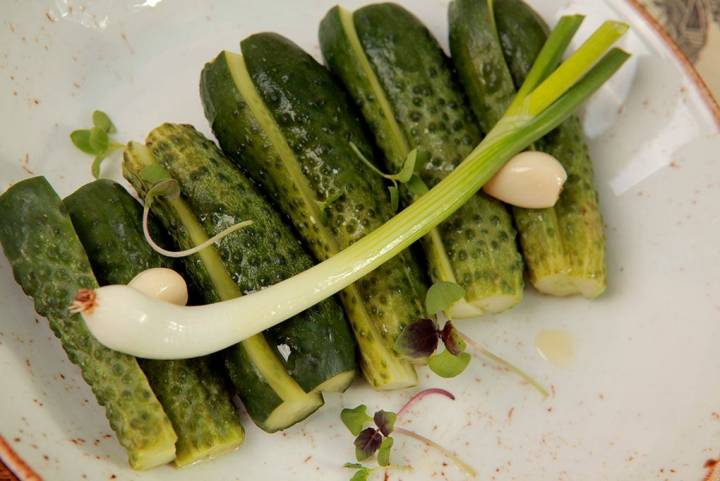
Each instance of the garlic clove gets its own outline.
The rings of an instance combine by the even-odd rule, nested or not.
[[[148,296],[174,304],[179,305],[186,305],[188,301],[188,290],[187,285],[184,279],[180,274],[173,270],[168,268],[151,268],[141,272],[132,279],[128,285]]]
[[[558,199],[568,175],[558,160],[546,153],[534,151],[525,151],[511,158],[482,189],[488,194],[497,199],[514,206],[526,208],[546,208],[554,206]]]

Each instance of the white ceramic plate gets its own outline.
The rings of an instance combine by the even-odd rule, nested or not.
[[[610,289],[597,301],[543,298],[530,290],[521,306],[503,315],[462,324],[462,328],[489,347],[527,368],[554,389],[546,402],[512,376],[477,362],[462,377],[448,382],[423,374],[423,386],[443,386],[454,392],[459,400],[428,399],[412,418],[412,427],[451,448],[477,468],[481,480],[618,480],[633,481],[664,480],[700,481],[706,473],[704,463],[720,454],[720,343],[720,135],[710,105],[684,64],[648,22],[624,0],[532,0],[532,4],[551,22],[566,10],[589,14],[580,37],[605,18],[621,18],[633,26],[624,44],[635,57],[586,109],[585,116],[607,230]],[[222,48],[237,50],[240,38],[262,30],[282,32],[318,57],[317,24],[333,0],[249,1],[131,0],[127,1],[4,1],[0,35],[0,189],[33,173],[45,175],[63,196],[89,180],[89,158],[73,149],[67,137],[72,129],[87,125],[93,108],[108,111],[120,129],[119,139],[140,139],[161,121],[189,122],[208,132],[198,95],[198,77],[202,65]],[[55,480],[283,480],[287,479],[346,480],[351,474],[340,466],[354,457],[351,437],[338,422],[339,407],[365,402],[371,408],[397,409],[410,393],[376,394],[360,383],[343,396],[328,396],[327,405],[313,417],[281,434],[267,435],[246,422],[247,440],[241,450],[213,461],[182,470],[166,467],[143,473],[132,472],[98,405],[52,334],[13,280],[5,258],[0,255],[0,435],[43,478]],[[413,473],[390,473],[389,479],[462,479],[462,475],[437,455],[405,440],[396,444],[396,461],[415,465]],[[536,335],[547,329],[559,329],[571,335],[576,355],[563,368],[543,360],[535,348]],[[446,44],[446,2],[435,0],[402,1]],[[345,0],[347,7],[359,7],[366,0]],[[4,458],[20,471],[5,447]]]

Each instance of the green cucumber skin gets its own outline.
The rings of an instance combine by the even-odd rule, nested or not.
[[[258,34],[243,40],[241,47],[249,73],[261,98],[269,109],[295,155],[317,203],[341,193],[340,198],[328,205],[326,218],[317,220],[323,225],[320,229],[309,220],[316,217],[302,196],[295,181],[289,177],[282,161],[235,86],[224,54],[207,64],[202,74],[201,93],[206,115],[221,146],[233,162],[249,173],[291,221],[317,259],[324,260],[356,241],[380,225],[392,215],[386,190],[381,179],[368,173],[349,147],[349,142],[355,143],[368,157],[372,157],[372,150],[346,97],[325,69],[293,43],[275,34]],[[359,293],[360,303],[348,290],[340,294],[359,343],[365,375],[374,386],[381,387],[386,380],[381,361],[374,360],[372,352],[373,335],[360,326],[358,319],[366,313],[371,316],[383,343],[391,351],[396,337],[404,327],[422,316],[425,287],[419,269],[407,253],[402,253],[353,285]],[[406,366],[407,386],[416,382],[412,369]],[[371,363],[380,373],[376,376],[369,374]]]
[[[410,148],[418,147],[430,153],[431,159],[420,174],[428,186],[434,186],[460,163],[482,139],[460,85],[455,80],[452,66],[431,33],[414,15],[396,4],[384,3],[366,6],[354,12],[353,19],[361,45],[386,95]],[[508,295],[520,300],[523,288],[523,264],[515,242],[516,233],[509,213],[502,204],[481,193],[470,200],[445,222],[438,227],[445,250],[457,282],[466,289],[466,300],[473,301],[498,294]],[[320,45],[327,64],[342,80],[361,109],[387,159],[386,169],[394,172],[399,170],[405,157],[394,155],[384,138],[382,112],[377,106],[364,74],[348,52],[349,47],[340,22],[338,10],[334,7],[323,20],[320,29]],[[442,280],[431,261],[430,275],[435,280]],[[431,260],[430,242],[426,238],[423,242]]]
[[[50,327],[59,339],[71,362],[79,366],[83,377],[90,386],[99,404],[105,407],[107,417],[121,444],[128,451],[130,464],[135,468],[152,467],[143,463],[144,457],[153,455],[150,451],[165,450],[174,454],[176,437],[170,422],[135,358],[104,348],[90,333],[79,315],[70,315],[68,309],[78,290],[82,288],[94,289],[98,286],[86,254],[76,234],[65,207],[44,177],[36,177],[17,183],[0,197],[0,242],[11,265],[16,279],[26,293],[33,298],[36,312],[48,318]]]
[[[484,0],[453,0],[449,9],[451,51],[461,79],[480,124],[485,131],[489,131],[499,120],[515,95],[516,90],[499,41],[495,25],[495,3]],[[535,284],[538,278],[547,273],[564,273],[567,267],[555,209],[531,209],[513,208],[512,212],[518,231],[522,252],[531,283]],[[528,35],[527,41],[537,40]],[[535,48],[536,43],[531,45],[524,48]]]
[[[264,379],[259,371],[249,361],[238,365],[232,362],[239,358],[248,360],[241,343],[228,348],[224,352],[225,363],[232,381],[250,417],[260,428],[267,429],[265,421],[269,418],[273,411],[281,405],[283,401]],[[176,217],[173,210],[161,196],[154,201],[151,209],[153,213],[168,233],[176,247],[183,250],[196,246],[185,227]],[[202,261],[198,255],[183,258],[184,270],[199,289],[204,303],[213,303],[221,300],[219,295]],[[130,182],[141,197],[146,197],[149,188],[140,176],[141,171],[137,169],[132,153],[126,150],[123,166],[123,175]]]
[[[543,46],[546,40],[550,30],[542,18],[522,0],[493,0],[494,7],[493,11],[497,34],[505,61],[517,89],[519,89]]]
[[[78,236],[82,243],[97,279],[102,284],[127,284],[141,271],[155,267],[173,268],[173,261],[155,252],[146,242],[142,228],[142,207],[121,185],[108,179],[100,179],[83,186],[63,200]],[[152,219],[149,225],[154,239],[161,237],[161,231]]]
[[[357,65],[356,60],[352,55],[352,50],[340,20],[340,7],[335,5],[325,16],[320,23],[319,32],[319,41],[323,57],[327,66],[341,81],[355,103],[359,107],[366,122],[373,134],[376,143],[385,154],[387,162],[391,162],[393,171],[397,171],[404,160],[406,153],[396,145],[388,134],[390,130],[384,121],[383,111],[371,88],[365,71]],[[358,81],[348,82],[347,78],[354,78]]]
[[[288,227],[252,184],[218,149],[215,144],[191,127],[172,124],[164,124],[148,133],[147,144],[155,157],[180,184],[186,198],[210,237],[239,221],[253,219],[253,225],[236,232],[218,242],[217,248],[229,273],[244,293],[253,292],[286,279],[311,267],[313,263]],[[307,393],[329,379],[344,372],[356,370],[355,342],[342,309],[335,299],[331,298],[318,304],[264,333],[274,345],[285,345],[291,350],[285,364],[290,374]]]
[[[592,165],[577,116],[573,116],[552,132],[536,143],[536,148],[549,153],[558,159],[566,170],[568,177],[560,198],[554,208],[542,209],[512,208],[518,232],[530,282],[543,292],[558,295],[577,293],[580,289],[572,284],[577,281],[591,281],[594,291],[589,297],[595,297],[601,293],[606,283],[603,228],[596,193],[592,184]],[[490,3],[479,0],[454,0],[450,8],[450,46],[463,83],[469,94],[472,106],[483,128],[490,128],[499,120],[528,73],[547,36],[548,28],[537,14],[523,2],[518,0],[496,0]],[[553,278],[566,279],[550,289],[543,280]],[[482,55],[473,54],[482,50]]]
[[[508,99],[512,99],[515,94],[515,89],[496,35],[492,5],[492,0],[453,0],[449,6],[448,13],[450,29],[449,34],[449,43],[453,61],[457,69],[460,80],[467,94],[480,126],[484,132],[489,132],[502,116],[508,104]]]
[[[163,361],[151,360],[138,360],[153,390],[167,413],[178,436],[176,447],[176,464],[182,466],[198,461],[212,453],[239,446],[244,438],[244,431],[234,407],[224,379],[211,368],[212,359],[207,358]],[[142,226],[142,207],[122,186],[108,179],[100,179],[82,187],[64,200],[76,231],[87,253],[94,271],[100,284],[127,284],[138,274],[147,269],[160,267],[173,268],[173,262],[153,250],[145,239]],[[156,242],[161,230],[150,218],[149,226]]]
[[[557,158],[566,170],[568,177],[555,209],[566,256],[570,266],[570,276],[579,279],[595,280],[599,288],[591,297],[599,296],[606,287],[605,240],[602,216],[600,212],[597,192],[594,187],[592,162],[579,118],[573,115],[541,140],[540,148]],[[525,78],[547,37],[549,29],[542,18],[522,0],[496,0],[495,16],[501,45],[516,86],[521,85]]]

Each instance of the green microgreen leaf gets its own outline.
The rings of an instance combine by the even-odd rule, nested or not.
[[[374,422],[380,431],[384,436],[388,436],[393,431],[396,419],[397,419],[397,414],[391,411],[380,410],[375,413],[373,418]]]
[[[100,169],[102,161],[105,159],[106,155],[104,154],[98,154],[94,159],[92,164],[91,167],[91,172],[93,176],[96,180],[100,178]]]
[[[436,374],[444,378],[452,378],[462,373],[469,363],[471,359],[470,353],[462,352],[456,356],[446,349],[440,353],[432,356],[428,359],[428,367]]]
[[[439,334],[434,321],[428,318],[424,318],[407,325],[398,336],[393,349],[400,355],[413,359],[423,359],[428,357],[436,350],[438,342]]]
[[[343,466],[344,468],[351,469],[362,469],[366,467],[360,463],[356,463],[346,462]]]
[[[391,181],[393,185],[388,187],[392,211],[397,213],[399,206],[399,190],[398,183],[406,184],[413,179],[418,159],[426,162],[428,156],[423,152],[419,153],[417,149],[413,149],[406,157],[400,170],[395,174],[387,174],[383,172],[363,154],[357,146],[351,141],[349,145],[351,149],[361,161],[375,173],[386,179]],[[413,189],[418,190],[423,189],[417,183],[418,179],[414,181]]]
[[[430,160],[431,156],[429,151],[424,150],[418,150],[415,158],[414,167],[414,173],[420,174],[424,168]]]
[[[70,137],[73,144],[80,150],[86,153],[94,156],[91,168],[91,172],[95,178],[100,178],[100,173],[101,163],[115,150],[125,148],[124,144],[114,142],[109,136],[110,133],[116,133],[115,127],[107,114],[101,111],[97,110],[92,113],[93,128],[87,129],[82,129],[71,132]]]
[[[354,443],[356,450],[356,458],[358,461],[362,461],[373,455],[379,448],[383,439],[383,435],[377,429],[369,427],[361,431],[354,441]]]
[[[394,185],[388,186],[390,197],[391,208],[393,213],[397,212],[399,207],[399,192],[398,187],[395,183]]]
[[[109,138],[107,132],[97,127],[93,127],[90,131],[89,141],[90,145],[93,149],[96,154],[104,154],[108,150],[109,144]]]
[[[85,153],[92,155],[97,154],[90,144],[90,129],[82,129],[71,132],[70,137],[71,141],[77,148]]]
[[[350,481],[367,481],[371,472],[371,470],[365,467],[360,468],[355,473],[350,479]]]
[[[155,184],[165,180],[173,179],[169,175],[167,170],[158,163],[153,163],[143,167],[140,173],[140,178],[144,183],[151,184]]]
[[[115,133],[116,129],[109,117],[106,113],[98,110],[93,112],[92,117],[93,125],[97,128],[102,130],[107,133]]]
[[[387,436],[382,440],[380,447],[378,451],[378,464],[381,466],[390,466],[390,459],[391,449],[395,440],[391,437]]]
[[[415,198],[419,197],[428,192],[428,187],[418,174],[413,174],[409,180],[405,185],[409,193]]]
[[[451,322],[447,321],[440,333],[440,336],[447,350],[452,354],[456,356],[465,351],[467,346],[465,341]]]
[[[340,416],[343,423],[354,436],[358,436],[366,424],[372,421],[372,419],[367,413],[367,407],[362,404],[352,409],[346,408],[342,410]]]
[[[413,148],[406,157],[400,170],[397,174],[391,175],[388,177],[394,179],[401,183],[405,183],[408,182],[415,171],[415,168],[418,155],[418,150]]]
[[[453,282],[441,281],[435,283],[428,289],[425,302],[427,314],[434,315],[449,308],[453,304],[464,297],[465,291],[463,287]]]

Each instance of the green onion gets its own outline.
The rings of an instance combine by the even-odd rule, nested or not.
[[[161,359],[191,357],[208,354],[232,345],[283,321],[348,286],[412,244],[448,217],[473,195],[513,156],[557,126],[619,69],[630,55],[610,46],[628,27],[618,22],[606,22],[569,58],[551,73],[576,29],[577,16],[561,19],[549,39],[517,99],[487,136],[453,172],[412,204],[373,232],[331,258],[291,278],[265,289],[239,298],[203,306],[181,307],[151,299],[126,286],[107,286],[77,295],[83,298],[92,296],[94,300],[82,314],[91,332],[107,347],[141,357]]]

